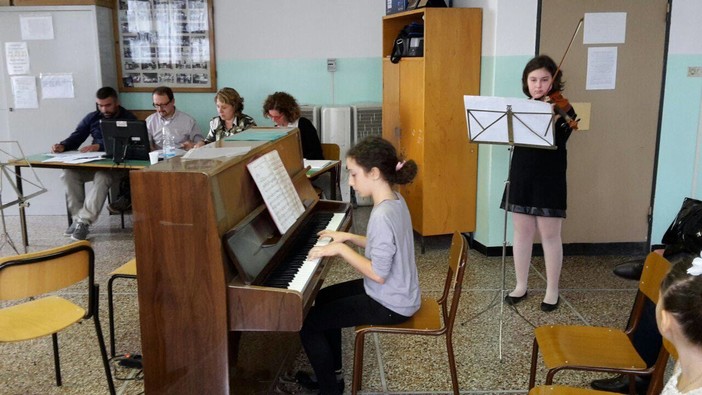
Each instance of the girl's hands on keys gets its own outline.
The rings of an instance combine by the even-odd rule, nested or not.
[[[344,245],[337,243],[333,243],[325,245],[313,247],[308,253],[308,258],[313,259],[332,256],[338,255],[338,247]]]
[[[350,235],[349,233],[329,230],[323,230],[317,233],[320,239],[327,237],[331,238],[333,243],[342,243],[348,240]]]

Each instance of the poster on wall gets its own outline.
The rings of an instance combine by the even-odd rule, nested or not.
[[[119,0],[115,23],[116,36],[118,37],[118,66],[120,91],[152,91],[155,87],[163,85],[171,87],[174,91],[205,92],[212,92],[216,91],[212,17],[212,0],[145,0],[137,1]]]

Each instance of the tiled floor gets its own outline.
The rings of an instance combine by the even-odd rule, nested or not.
[[[488,257],[470,250],[454,339],[461,393],[526,393],[532,340],[532,326],[559,323],[624,326],[635,294],[636,282],[620,279],[612,274],[612,267],[631,258],[622,256],[565,257],[561,281],[561,307],[553,313],[542,313],[539,308],[545,285],[543,259],[536,256],[530,276],[529,296],[516,311],[501,305],[502,265],[500,257]],[[59,335],[62,359],[63,387],[55,387],[50,338],[23,343],[0,345],[0,394],[107,394],[107,386],[101,366],[93,325],[87,323],[66,330]],[[412,338],[384,335],[367,339],[362,392],[377,394],[427,394],[450,393],[451,387],[443,338]],[[100,313],[103,331],[107,337],[108,322],[106,288],[109,273],[135,255],[131,227],[131,218],[127,217],[127,229],[120,229],[119,216],[102,215],[98,223],[91,228],[91,238],[97,259],[96,279],[101,288]],[[115,286],[117,306],[117,353],[140,353],[136,280],[120,280]],[[422,292],[438,296],[445,276],[450,236],[428,238],[425,254],[417,254]],[[30,252],[71,242],[62,234],[66,224],[64,216],[29,216]],[[126,369],[116,373],[116,386],[120,394],[139,394],[144,390],[136,370]],[[350,393],[352,354],[352,330],[344,330],[344,341],[346,390]],[[600,375],[564,372],[556,376],[557,382],[583,386]],[[357,277],[344,262],[336,262],[326,282],[331,283]],[[21,249],[18,217],[7,217],[7,230],[16,246]],[[361,208],[355,213],[356,231],[363,231],[369,208]],[[303,393],[295,384],[280,383],[276,393]],[[506,264],[507,289],[513,284],[512,260],[508,257]],[[309,368],[301,352],[291,370]],[[3,256],[13,254],[6,242],[0,251]],[[545,375],[541,370],[536,381],[542,381]],[[67,296],[80,299],[83,295],[75,293]],[[502,317],[502,341],[499,335]]]

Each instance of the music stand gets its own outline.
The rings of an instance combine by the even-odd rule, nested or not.
[[[27,166],[31,170],[32,179],[24,178],[14,170],[15,166],[23,162],[25,156],[18,142],[16,141],[0,141],[0,183],[0,215],[2,223],[2,229],[0,249],[6,244],[9,244],[16,253],[19,254],[7,230],[5,221],[4,210],[9,207],[16,204],[20,207],[25,208],[29,206],[28,200],[47,191],[43,184],[30,164],[26,162]],[[3,204],[4,188],[3,180],[5,179],[12,188],[14,195],[9,202]],[[20,216],[22,229],[26,229],[24,216]],[[24,192],[26,186],[33,190],[26,195]],[[20,180],[23,186],[20,189],[17,184]],[[27,246],[24,244],[24,252],[27,253]]]
[[[484,144],[496,144],[509,145],[507,176],[505,183],[505,208],[502,253],[502,283],[500,293],[499,342],[499,358],[502,362],[502,343],[504,299],[506,274],[507,225],[510,189],[510,175],[513,151],[513,146],[525,146],[537,148],[554,149],[553,112],[551,105],[541,101],[515,98],[473,96],[465,95],[464,101],[469,140],[473,143]]]

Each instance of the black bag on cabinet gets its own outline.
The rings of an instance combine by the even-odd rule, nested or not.
[[[398,63],[402,57],[419,57],[423,56],[424,27],[423,23],[413,22],[403,28],[398,35],[394,43],[392,53],[390,58],[392,63]]]

